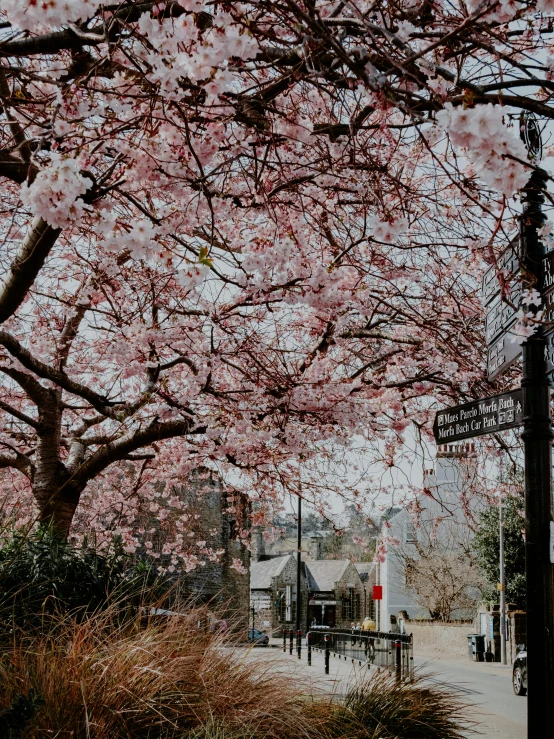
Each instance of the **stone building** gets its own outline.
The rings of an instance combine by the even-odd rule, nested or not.
[[[205,540],[213,551],[222,550],[224,554],[214,559],[206,558],[192,572],[176,571],[176,579],[180,596],[198,602],[212,604],[216,613],[224,617],[237,629],[244,629],[248,621],[250,552],[238,538],[238,532],[249,528],[250,506],[247,498],[226,492],[220,478],[212,471],[202,468],[192,472],[185,484],[171,486],[171,494],[179,497],[186,505],[186,513],[194,522],[193,527],[195,534],[194,540]],[[159,530],[154,538],[155,550],[162,552],[167,541],[171,541],[175,533],[173,525],[179,514],[171,511],[162,524],[149,518],[148,525]],[[243,574],[234,566],[236,559],[240,563]],[[162,565],[169,555],[162,555],[159,560]]]
[[[296,621],[297,595],[297,558],[292,554],[253,561],[259,554],[254,546],[254,554],[250,572],[250,615],[249,624],[271,635],[280,636],[283,629],[295,628]],[[306,572],[304,564],[301,562],[301,616],[300,621],[303,630],[306,624],[307,602]]]
[[[349,628],[352,622],[358,623],[367,614],[363,613],[364,595],[364,587],[360,575],[353,562],[349,560],[314,560],[305,562],[307,576],[308,598],[308,610],[307,617],[308,625],[324,625],[333,628]]]
[[[301,562],[301,609],[300,622],[303,633],[313,624],[341,628],[350,626],[352,622],[359,622],[364,616],[364,585],[356,567],[350,560],[308,560]],[[268,557],[251,563],[250,608],[250,624],[259,629],[279,637],[284,629],[295,628],[297,601],[296,583],[297,573],[297,559],[295,553],[278,557]]]
[[[376,603],[373,599],[373,588],[376,584],[377,566],[376,562],[355,562],[354,564],[359,574],[363,585],[364,591],[362,607],[363,617],[368,616],[375,621],[376,619]]]

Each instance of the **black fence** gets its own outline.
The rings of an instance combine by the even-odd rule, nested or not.
[[[306,637],[308,653],[313,649],[325,653],[326,672],[328,672],[328,664],[331,656],[388,669],[395,672],[398,679],[413,677],[413,640],[411,634],[398,634],[376,631],[369,631],[338,629],[331,630],[314,628],[309,631]],[[307,660],[311,661],[310,653]]]

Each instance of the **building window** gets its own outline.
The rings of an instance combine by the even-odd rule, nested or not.
[[[283,593],[280,599],[279,620],[284,623],[293,623],[296,619],[296,600],[294,591],[292,585],[286,585]]]
[[[348,595],[343,596],[342,605],[342,618],[345,620],[356,621],[360,621],[360,595],[356,592],[354,588],[348,588]]]
[[[413,544],[417,543],[417,537],[414,522],[409,518],[406,524],[405,537],[405,543],[409,544]]]
[[[359,593],[354,591],[353,596],[354,619],[358,622],[361,618],[361,598]]]

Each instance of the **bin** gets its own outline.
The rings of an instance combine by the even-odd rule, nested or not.
[[[485,639],[484,635],[478,634],[471,634],[467,636],[468,642],[468,653],[470,660],[478,662],[484,661],[485,645]]]

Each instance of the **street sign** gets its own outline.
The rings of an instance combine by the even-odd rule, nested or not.
[[[543,293],[550,291],[554,288],[554,251],[550,251],[542,260],[543,268]]]
[[[514,283],[510,292],[510,303],[499,294],[495,296],[487,308],[485,327],[486,342],[488,346],[493,342],[505,331],[515,323],[516,319],[516,315],[521,303],[521,283]]]
[[[520,269],[520,240],[516,237],[500,256],[496,265],[489,268],[483,277],[482,292],[482,299],[487,311],[485,322],[485,335],[488,348],[487,355],[487,371],[488,379],[492,380],[502,374],[518,360],[522,352],[521,346],[511,329],[516,322],[516,314],[521,302],[521,283],[514,280]],[[502,295],[497,275],[501,271],[507,283],[511,283],[509,296],[509,302]]]
[[[492,301],[494,297],[500,293],[500,287],[497,276],[498,271],[502,272],[506,281],[508,281],[518,273],[520,266],[520,253],[519,238],[515,238],[499,257],[497,264],[489,268],[485,273],[482,284],[482,302],[486,306]]]
[[[262,610],[267,609],[271,607],[271,594],[259,594],[255,593],[251,595],[250,602],[250,607],[258,610]]]
[[[554,332],[551,332],[545,335],[546,344],[545,349],[545,358],[547,367],[546,370],[547,374],[554,372]]]
[[[516,341],[516,336],[509,330],[507,330],[489,346],[487,354],[487,369],[488,379],[492,380],[504,372],[521,356],[522,350],[521,344]]]
[[[542,318],[545,325],[545,331],[547,332],[554,329],[554,289],[549,289],[542,293],[542,302],[541,307],[545,310]]]
[[[373,600],[382,600],[383,594],[383,589],[381,585],[374,585],[373,588]]]
[[[461,440],[517,427],[523,423],[523,392],[520,388],[503,394],[478,400],[462,405],[450,408],[437,412],[433,427],[434,436],[437,443],[442,443]]]

